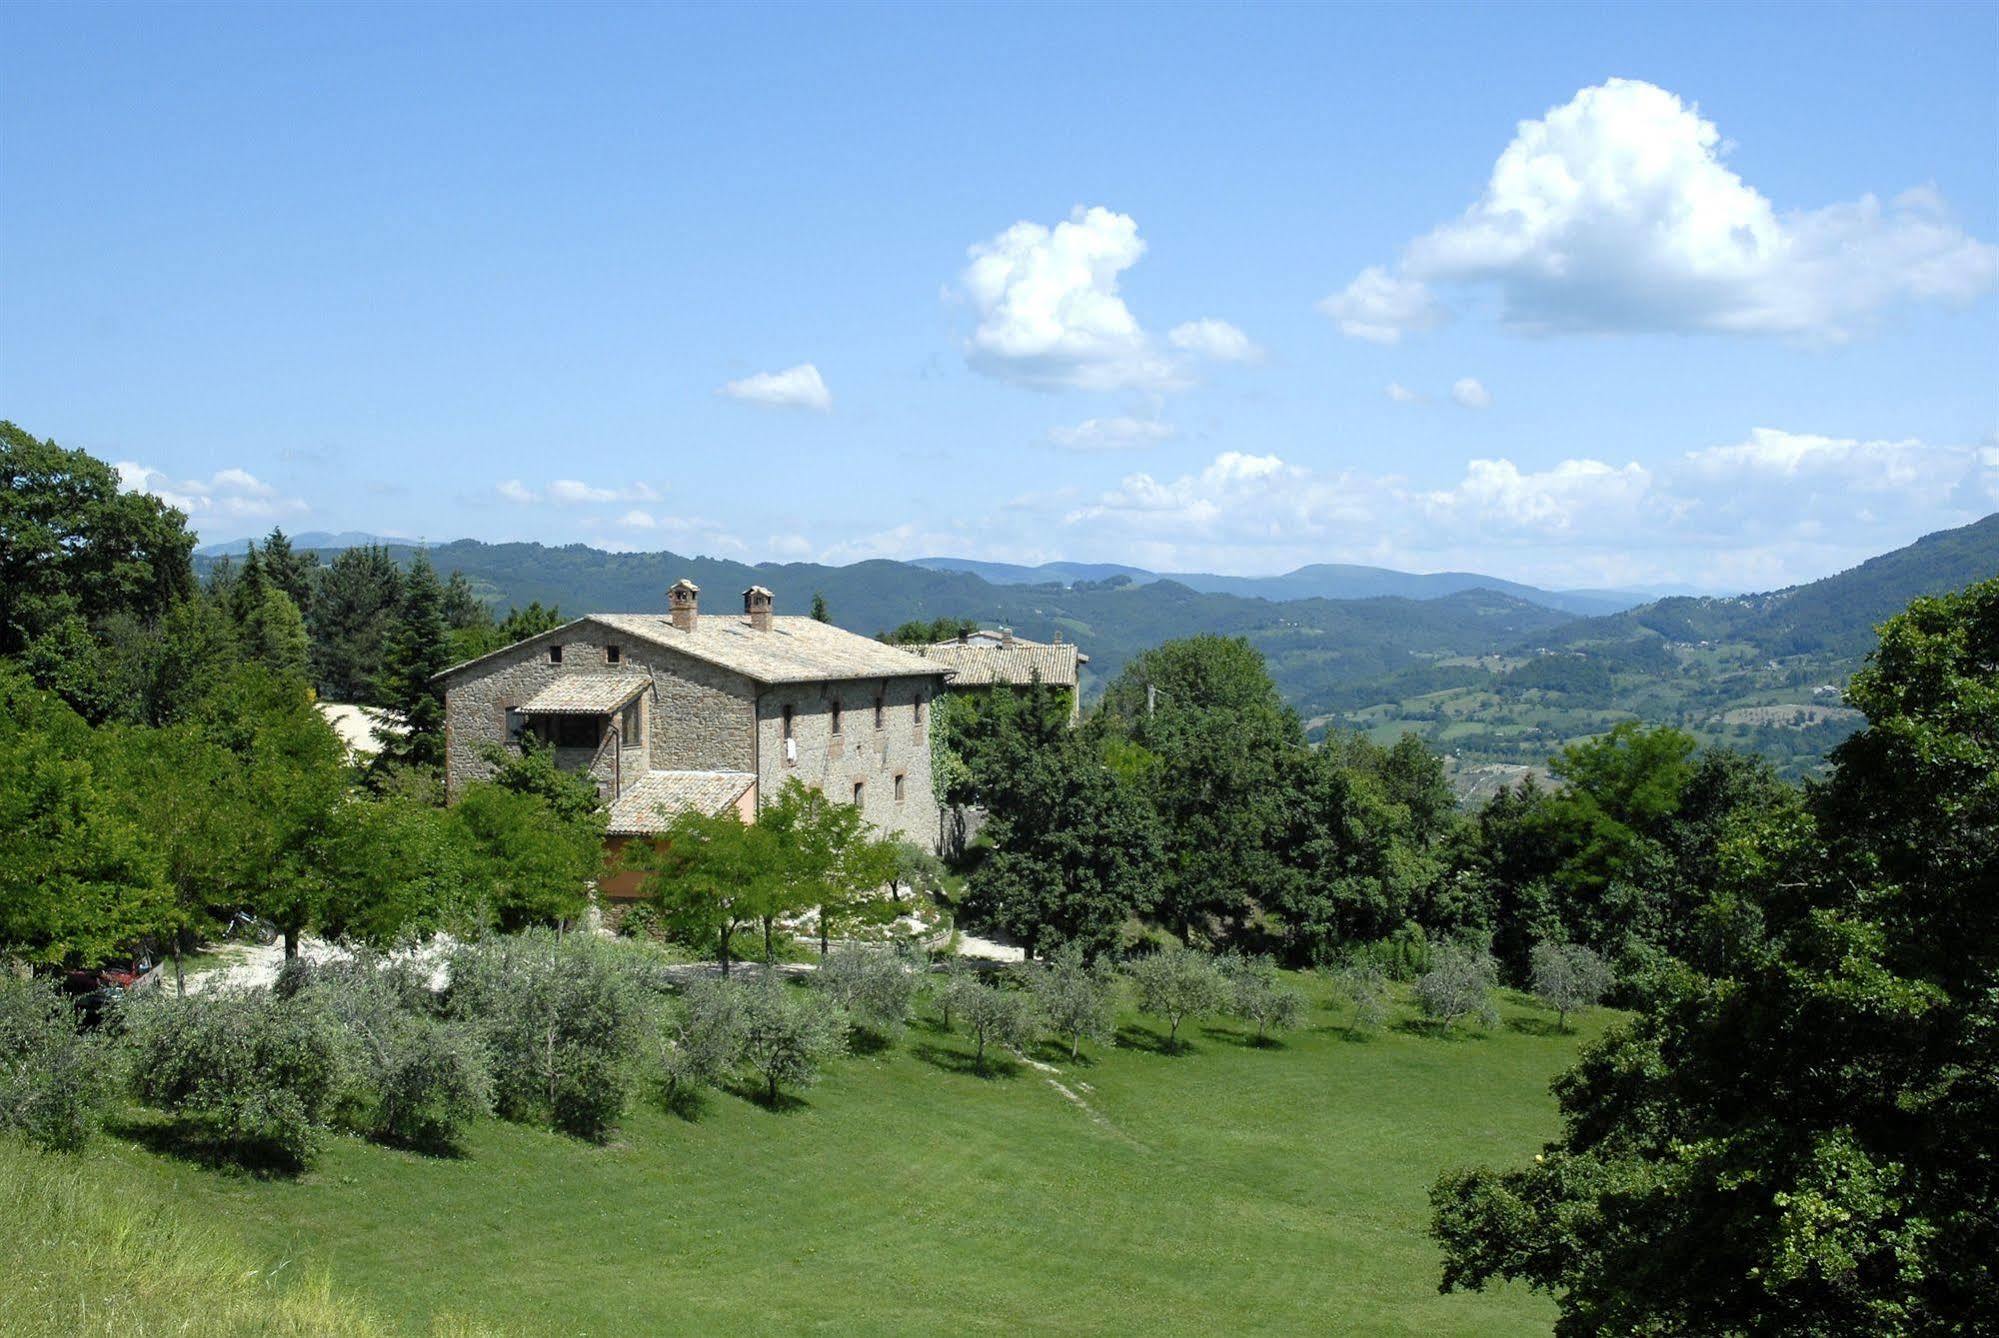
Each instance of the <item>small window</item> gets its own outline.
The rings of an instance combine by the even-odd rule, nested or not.
[[[852,788],[852,802],[857,808],[863,804],[865,785],[864,781],[854,781]]]
[[[842,710],[841,703],[836,700],[831,704],[830,725],[830,732],[834,735],[840,735],[842,731]]]
[[[621,646],[610,644],[605,647],[606,663],[614,665],[619,664],[621,660]]]
[[[926,699],[923,695],[917,695],[914,700],[914,721],[917,726],[921,726],[924,722]]]
[[[874,699],[874,728],[879,730],[885,727],[885,697],[878,694]]]
[[[793,729],[794,707],[788,704],[782,707],[782,738],[788,741],[793,738]]]
[[[624,708],[620,726],[621,746],[629,748],[643,746],[643,698],[635,699]]]
[[[549,646],[548,655],[548,662],[552,664],[561,664],[563,657],[563,647],[559,643]]]
[[[509,746],[518,746],[527,732],[527,721],[523,713],[513,708],[504,708],[504,726],[506,741]]]
[[[905,773],[896,773],[893,778],[893,795],[895,802],[900,803],[905,800]]]

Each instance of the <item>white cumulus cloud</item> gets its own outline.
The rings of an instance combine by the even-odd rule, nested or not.
[[[1173,425],[1153,419],[1121,417],[1092,418],[1077,424],[1051,428],[1047,436],[1053,444],[1074,451],[1104,451],[1143,448],[1171,438],[1177,433]]]
[[[1384,388],[1384,393],[1391,401],[1401,404],[1407,404],[1419,402],[1422,397],[1419,393],[1408,388],[1397,382],[1390,382]]]
[[[1900,302],[1967,303],[1999,279],[1999,248],[1967,235],[1932,189],[1910,190],[1885,203],[1873,195],[1812,210],[1782,211],[1725,164],[1721,131],[1675,94],[1639,80],[1612,79],[1517,127],[1480,197],[1462,216],[1410,242],[1395,273],[1373,266],[1324,306],[1350,335],[1388,341],[1435,321],[1433,285],[1481,287],[1496,291],[1507,322],[1542,331],[1653,331],[1773,334],[1834,341],[1854,334],[1885,308]]]
[[[1475,378],[1466,377],[1458,380],[1452,386],[1451,397],[1456,404],[1469,409],[1480,410],[1490,407],[1492,400],[1490,392]]]
[[[1187,381],[1176,359],[1159,351],[1119,293],[1119,276],[1141,258],[1147,248],[1132,217],[1103,207],[1079,208],[1053,228],[1023,220],[969,250],[970,263],[960,276],[960,287],[978,319],[964,350],[973,368],[1040,389],[1175,389]]]
[[[801,408],[826,413],[833,407],[830,391],[814,363],[804,363],[779,372],[765,372],[726,382],[716,393],[747,402],[776,407]]]
[[[1569,459],[1543,471],[1523,471],[1508,459],[1474,459],[1456,486],[1423,494],[1418,500],[1430,520],[1455,532],[1549,538],[1585,535],[1629,535],[1652,507],[1653,474],[1635,461],[1618,467],[1595,459]]]
[[[1168,342],[1174,347],[1195,355],[1219,362],[1249,363],[1259,361],[1265,352],[1239,328],[1228,322],[1214,318],[1202,318],[1175,326],[1168,334]]]

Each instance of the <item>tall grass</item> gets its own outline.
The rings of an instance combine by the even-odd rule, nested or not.
[[[39,1154],[9,1140],[0,1140],[0,1334],[117,1334],[132,1338],[172,1335],[311,1335],[315,1338],[368,1338],[390,1332],[360,1308],[334,1296],[323,1273],[273,1277],[258,1266],[237,1242],[187,1219],[183,1208],[150,1193],[137,1193],[91,1161]],[[446,1322],[437,1333],[471,1333]]]

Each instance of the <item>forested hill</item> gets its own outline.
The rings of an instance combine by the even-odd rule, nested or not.
[[[1316,703],[1325,722],[1388,736],[1412,730],[1465,761],[1522,765],[1537,764],[1558,747],[1625,718],[1678,725],[1705,740],[1756,750],[1778,761],[1793,775],[1809,771],[1860,719],[1844,702],[1843,685],[1875,643],[1875,628],[1918,596],[1948,593],[1999,573],[1999,514],[1966,526],[1937,533],[1826,579],[1774,592],[1727,598],[1668,598],[1610,616],[1574,620],[1521,640],[1499,657],[1439,657],[1371,680],[1334,686]]]
[[[573,616],[593,612],[665,609],[665,588],[684,575],[702,587],[703,609],[724,612],[740,609],[740,591],[754,583],[773,589],[779,613],[806,613],[816,594],[824,597],[833,623],[870,636],[908,621],[960,616],[1012,627],[1026,638],[1049,639],[1058,631],[1090,654],[1089,683],[1100,686],[1137,652],[1167,640],[1203,632],[1246,636],[1267,655],[1274,677],[1290,701],[1309,707],[1328,692],[1437,656],[1494,653],[1570,622],[1573,616],[1492,591],[1470,590],[1432,599],[1272,600],[1197,592],[1167,579],[1139,585],[1125,580],[995,585],[973,574],[878,560],[838,568],[804,563],[756,565],[668,553],[611,553],[581,545],[489,544],[466,540],[429,549],[440,572],[462,571],[476,593],[500,612],[535,601]],[[391,548],[405,562],[414,550]]]
[[[1721,598],[1667,598],[1612,615],[1578,620],[1556,635],[1556,642],[1572,645],[1605,644],[1655,636],[1672,642],[1729,641],[1753,643],[1773,658],[1818,653],[1859,657],[1874,645],[1874,628],[1918,595],[1947,593],[1999,573],[1999,512],[1970,525],[1925,536],[1909,546],[1875,557],[1835,576],[1773,592]]]

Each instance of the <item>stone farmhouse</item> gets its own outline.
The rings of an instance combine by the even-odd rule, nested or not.
[[[1052,642],[1042,643],[1016,637],[1009,628],[972,631],[952,640],[915,648],[917,653],[955,672],[947,685],[952,692],[985,692],[996,682],[1024,691],[1038,677],[1048,688],[1068,693],[1071,725],[1078,721],[1080,709],[1081,666],[1090,660],[1075,644],[1064,642],[1059,631]]]
[[[668,612],[590,615],[443,671],[446,702],[446,783],[450,798],[489,773],[485,745],[516,743],[528,733],[553,746],[557,766],[592,775],[608,806],[611,844],[660,832],[673,816],[691,809],[715,815],[731,807],[750,821],[791,777],[859,808],[874,827],[933,849],[940,843],[940,811],[932,790],[928,707],[951,675],[951,667],[805,617],[774,615],[771,591],[757,585],[744,592],[741,614],[702,614],[697,585],[682,579],[668,591]],[[613,897],[629,893],[625,878],[614,878],[601,890]]]

